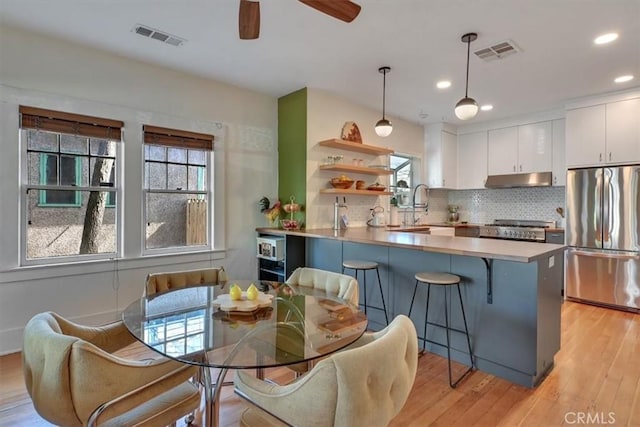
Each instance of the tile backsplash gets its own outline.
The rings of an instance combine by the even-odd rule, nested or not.
[[[561,227],[562,223],[560,215],[556,212],[556,208],[565,206],[565,187],[536,187],[534,188],[495,189],[463,190],[453,190],[431,189],[429,200],[429,211],[427,215],[417,209],[416,214],[419,223],[432,223],[446,222],[448,215],[447,205],[452,204],[459,206],[459,220],[471,223],[482,224],[489,223],[496,219],[549,220],[555,220]],[[390,215],[388,208],[389,198],[384,196],[376,198],[368,196],[351,195],[345,198],[348,205],[347,212],[350,226],[354,227],[365,226],[372,208],[377,205],[385,207],[385,214],[388,222]],[[327,223],[317,224],[314,227],[332,227],[333,208],[331,203],[322,218],[327,218]],[[412,212],[411,208],[399,210],[400,221],[410,220]],[[333,201],[334,196],[328,198]]]
[[[448,204],[454,204],[459,206],[459,220],[482,224],[491,222],[495,219],[549,220],[554,220],[561,224],[561,216],[555,211],[559,207],[565,208],[565,187],[536,187],[532,188],[494,189],[464,190],[452,190],[448,192]],[[446,204],[444,208],[446,218]]]

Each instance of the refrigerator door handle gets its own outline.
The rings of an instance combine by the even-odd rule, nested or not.
[[[599,169],[595,174],[595,185],[594,204],[595,210],[594,214],[595,226],[595,247],[599,248],[603,248],[603,203],[604,173],[604,169]]]
[[[609,168],[604,168],[602,180],[603,180],[602,211],[602,248],[612,248],[611,235],[613,225],[612,222],[613,217],[611,207],[611,197],[613,196],[612,185],[612,170]]]
[[[598,250],[588,250],[572,248],[568,250],[573,254],[580,256],[609,259],[624,259],[631,260],[635,259],[640,260],[640,253],[633,253],[622,251],[616,251],[610,250],[606,251]]]

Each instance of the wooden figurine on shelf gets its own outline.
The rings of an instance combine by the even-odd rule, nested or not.
[[[341,139],[352,142],[358,143],[362,143],[362,138],[358,127],[356,123],[351,121],[347,121],[343,126],[341,134]]]

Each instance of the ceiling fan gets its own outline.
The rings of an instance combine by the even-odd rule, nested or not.
[[[357,17],[361,9],[360,5],[348,0],[297,0],[302,3],[330,16],[345,22],[351,22]],[[239,17],[239,31],[240,39],[247,40],[259,38],[260,22],[260,5],[258,0],[240,0]]]

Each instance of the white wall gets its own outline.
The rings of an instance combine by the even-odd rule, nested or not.
[[[154,271],[224,265],[232,279],[254,279],[257,275],[255,255],[255,227],[263,225],[264,220],[257,207],[259,197],[277,195],[277,100],[272,97],[218,82],[188,75],[0,25],[0,103],[0,134],[3,150],[0,160],[0,225],[0,354],[20,349],[24,324],[37,312],[51,310],[80,322],[95,323],[116,319],[128,304],[141,295],[146,274]],[[18,254],[19,194],[18,104],[117,119],[125,122],[124,139],[124,202],[123,259],[52,267],[20,267]],[[140,126],[145,123],[215,134],[215,251],[196,254],[155,257],[142,257],[142,155]]]
[[[307,89],[307,208],[306,216],[307,228],[331,227],[333,223],[333,206],[336,196],[327,194],[320,194],[319,189],[329,187],[328,181],[337,173],[326,171],[321,171],[317,168],[328,155],[344,154],[343,161],[350,162],[354,157],[363,159],[365,165],[382,164],[384,158],[358,153],[322,147],[316,144],[320,141],[340,137],[342,126],[347,121],[354,121],[358,126],[365,144],[389,148],[396,152],[415,156],[422,159],[424,155],[424,131],[422,126],[391,117],[387,117],[393,123],[393,133],[385,138],[378,137],[374,130],[375,123],[381,118],[381,111],[368,108],[348,102],[325,91],[314,89]],[[388,220],[389,196],[376,196],[350,195],[347,198],[349,220],[351,226],[364,226],[369,213],[369,209],[378,204],[384,207]],[[350,174],[352,179],[363,179],[370,185],[376,180],[388,186],[389,178],[385,176],[362,175]]]

